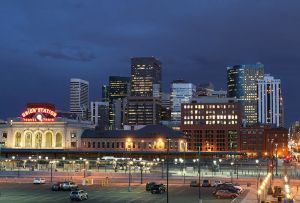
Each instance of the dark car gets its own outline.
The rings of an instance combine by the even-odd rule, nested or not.
[[[63,182],[61,186],[61,189],[64,190],[70,191],[73,190],[78,190],[78,184],[77,186],[74,182],[68,181],[64,182]]]
[[[229,190],[227,191],[235,193],[239,194],[240,193],[239,189],[235,188],[233,185],[227,184],[220,184],[216,186],[214,192],[213,190],[213,194],[215,194],[220,190]]]
[[[166,187],[162,184],[155,184],[157,185],[153,185],[151,188],[151,193],[154,194],[161,194],[165,192],[166,192]]]
[[[196,180],[192,180],[190,183],[190,187],[200,187],[200,185]]]
[[[56,182],[58,183],[54,183],[51,188],[52,191],[58,191],[62,190],[62,186],[63,182]]]
[[[203,180],[202,187],[211,187],[211,184],[209,180]]]
[[[148,182],[146,185],[146,191],[150,191],[153,186],[157,184],[154,182]]]

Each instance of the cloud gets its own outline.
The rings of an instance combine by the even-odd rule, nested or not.
[[[77,61],[86,62],[91,61],[96,58],[94,54],[88,51],[83,50],[79,50],[67,48],[63,48],[65,49],[41,49],[37,51],[37,54],[42,57],[46,57],[54,59],[69,60],[73,61]]]

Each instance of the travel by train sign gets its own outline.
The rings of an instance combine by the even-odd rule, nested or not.
[[[26,122],[52,122],[54,121],[57,114],[56,112],[50,109],[46,108],[29,108],[21,114],[22,120]]]

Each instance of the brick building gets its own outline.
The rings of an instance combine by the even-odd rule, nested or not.
[[[187,140],[188,146],[188,150],[196,151],[200,145],[202,151],[239,151],[239,132],[241,124],[241,108],[236,99],[232,98],[203,97],[192,99],[191,103],[182,104],[181,109],[181,129]]]

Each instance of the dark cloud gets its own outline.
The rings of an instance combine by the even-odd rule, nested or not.
[[[55,59],[70,60],[86,62],[93,60],[96,58],[94,54],[92,53],[80,50],[56,50],[42,49],[37,51],[37,54],[42,57],[47,57]]]
[[[24,103],[37,100],[52,101],[63,108],[68,108],[68,82],[70,77],[81,77],[90,81],[91,87],[91,99],[99,98],[101,84],[106,83],[109,75],[130,75],[130,56],[157,56],[163,63],[163,87],[164,91],[170,91],[170,80],[181,78],[198,84],[210,81],[214,83],[217,88],[226,88],[226,66],[242,63],[255,63],[259,61],[264,64],[267,72],[282,80],[285,105],[285,119],[287,124],[300,117],[299,113],[292,109],[297,109],[300,100],[300,96],[294,93],[293,89],[300,89],[300,84],[297,78],[300,74],[300,14],[299,10],[300,1],[294,0],[267,0],[263,1],[255,0],[250,1],[230,0],[191,0],[187,1],[177,0],[162,1],[132,0],[128,1],[120,0],[103,1],[93,0],[47,0],[43,1],[35,0],[0,1],[0,21],[1,25],[0,40],[0,91],[3,96],[0,102],[0,106],[5,106],[5,111],[0,111],[0,117],[15,116],[15,109],[23,109],[22,104],[9,102],[22,100]],[[47,81],[47,89],[42,89]],[[5,87],[9,84],[9,91]]]

